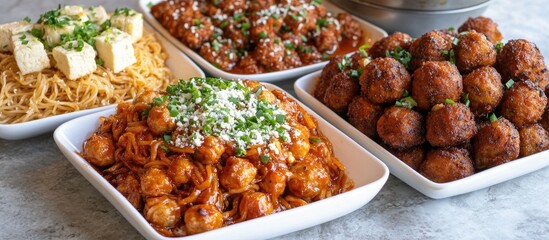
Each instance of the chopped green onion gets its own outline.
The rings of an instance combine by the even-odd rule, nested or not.
[[[149,1],[147,4],[147,7],[150,8],[153,6],[153,3]]]
[[[290,49],[291,50],[295,49],[295,46],[291,43],[285,43],[284,45],[286,49]]]
[[[155,97],[154,99],[153,97],[153,104],[157,106],[158,106],[162,105],[164,101],[163,99],[159,97]]]
[[[453,46],[454,45],[458,45],[458,44],[460,40],[459,38],[455,37],[454,37],[452,41]]]
[[[447,99],[449,98],[445,99],[445,103],[448,104],[452,105],[456,103],[456,102],[451,99]]]
[[[274,41],[275,44],[279,44],[280,43],[280,39],[278,38],[277,37]]]
[[[502,49],[504,46],[504,44],[502,42],[498,42],[494,47],[496,50],[498,54]]]
[[[223,28],[222,29],[228,26],[229,22],[226,20],[222,22],[221,23],[219,26],[219,28]]]
[[[241,157],[246,155],[246,150],[242,148],[237,148],[236,147],[235,152],[236,155]]]
[[[262,33],[261,31],[258,35],[259,38],[264,39],[268,37],[267,33],[262,31]]]
[[[408,66],[411,60],[412,60],[412,56],[411,53],[403,49],[399,46],[393,51],[387,51],[386,54],[387,57],[391,57],[403,64],[405,68],[408,68]]]
[[[168,143],[172,143],[171,142],[172,139],[170,134],[165,134],[163,137],[164,141]]]
[[[200,26],[202,23],[203,22],[199,19],[193,19],[193,25],[198,26]]]
[[[286,116],[282,114],[278,114],[279,115],[276,115],[275,119],[277,120],[275,121],[281,124],[284,124],[286,121]]]
[[[367,58],[369,56],[366,50],[367,48],[368,50],[371,46],[369,44],[365,44],[359,47],[359,51],[364,58]]]
[[[318,6],[322,4],[322,0],[313,0],[312,3]]]
[[[515,84],[515,81],[513,79],[509,79],[505,84],[506,88],[509,89]]]
[[[417,102],[410,96],[403,98],[395,102],[395,106],[399,107],[403,107],[411,109],[417,106]]]
[[[456,29],[453,27],[449,27],[447,30],[451,32],[452,32]]]
[[[23,20],[29,23],[31,22],[31,19],[29,17],[25,17]]]
[[[327,27],[329,23],[327,19],[323,18],[321,18],[317,20],[316,25],[322,27]]]
[[[490,123],[491,122],[496,122],[498,119],[496,115],[494,114],[496,113],[491,113],[489,116]]]
[[[217,40],[215,40],[212,42],[212,46],[215,52],[219,52],[221,45]]]
[[[270,158],[268,155],[262,155],[261,158],[261,162],[265,164],[269,162]]]
[[[456,63],[456,58],[455,53],[453,49],[449,50],[448,52],[448,50],[444,50],[443,49],[442,54],[448,58],[451,63],[455,65]]]
[[[309,141],[313,143],[320,143],[321,141],[321,139],[319,138],[309,138]]]
[[[160,148],[166,152],[170,152],[169,148],[167,146],[163,145],[161,145]]]
[[[469,93],[465,93],[465,91],[462,95],[462,98],[461,99],[464,104],[468,107],[470,106]]]

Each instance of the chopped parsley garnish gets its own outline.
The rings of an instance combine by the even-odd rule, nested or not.
[[[214,136],[226,141],[230,141],[236,144],[235,153],[239,156],[245,156],[247,148],[251,145],[266,144],[273,138],[278,138],[286,142],[290,140],[288,131],[290,127],[287,123],[285,111],[279,109],[277,105],[260,98],[261,94],[264,89],[260,86],[251,89],[239,81],[232,81],[215,78],[193,78],[187,81],[182,80],[176,85],[169,86],[166,91],[165,99],[159,98],[152,99],[155,105],[166,103],[170,112],[177,111],[177,115],[172,115],[172,119],[176,122],[177,126],[176,132],[181,134],[173,136],[172,141],[175,145],[181,147],[185,146],[189,147],[200,146],[206,136]]]
[[[405,68],[408,68],[408,66],[412,58],[412,57],[411,53],[403,49],[399,46],[393,51],[387,51],[386,54],[387,57],[391,57],[403,64]]]
[[[395,102],[395,106],[399,107],[403,107],[411,109],[417,106],[417,102],[410,96],[403,98]]]
[[[261,162],[265,164],[269,162],[270,161],[270,157],[267,155],[262,155],[260,161],[261,159]]]
[[[513,79],[509,79],[505,84],[506,88],[509,89],[515,84],[515,81]]]

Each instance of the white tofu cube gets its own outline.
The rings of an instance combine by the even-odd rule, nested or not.
[[[91,21],[99,25],[100,25],[107,20],[108,20],[109,17],[104,7],[100,5],[101,6],[93,7],[94,6],[84,9],[84,10],[90,20]]]
[[[118,28],[127,33],[131,35],[133,43],[141,38],[143,34],[143,18],[142,14],[130,9],[125,8],[121,9],[116,9],[111,18],[111,22],[114,27]]]
[[[23,75],[34,72],[38,72],[46,68],[50,68],[50,62],[46,51],[43,44],[39,40],[39,39],[26,32],[22,32],[12,36],[12,43],[14,47],[14,55],[15,59],[20,71]]]
[[[13,45],[11,44],[13,35],[21,32],[25,32],[30,30],[33,28],[33,24],[30,23],[26,21],[17,21],[19,22],[14,22],[1,25],[0,26],[0,52],[13,52]]]
[[[68,79],[73,80],[87,75],[94,72],[97,68],[95,60],[96,53],[92,46],[85,42],[80,40],[80,47],[78,41],[72,41],[68,42],[62,46],[55,47],[52,51],[52,55],[56,62],[56,66]]]
[[[69,22],[69,24],[60,27],[58,26],[44,25],[44,35],[43,37],[46,41],[49,46],[57,46],[60,42],[62,33],[63,34],[72,34],[74,31],[76,22]]]
[[[74,5],[70,6],[69,5],[62,7],[60,10],[61,15],[66,15],[71,17],[71,19],[72,19],[79,22],[85,22],[89,20],[89,18],[86,13],[84,8],[81,6]]]
[[[132,40],[130,35],[118,29],[114,28],[111,28],[106,30],[100,35],[95,38],[96,42],[96,47],[99,57],[103,60],[106,67],[117,73],[123,70],[127,67],[133,65],[137,61],[134,53],[134,49],[132,45]]]

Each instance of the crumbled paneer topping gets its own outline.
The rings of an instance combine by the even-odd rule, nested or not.
[[[178,85],[173,85],[167,88],[168,95],[155,99],[155,104],[168,102],[167,106],[173,119],[176,123],[177,127],[175,131],[179,135],[173,136],[171,143],[179,147],[198,147],[202,145],[205,136],[214,136],[226,141],[236,143],[237,147],[236,151],[238,155],[244,155],[249,145],[267,145],[272,138],[279,138],[285,142],[290,141],[288,130],[289,126],[286,122],[286,112],[281,109],[274,103],[270,103],[263,99],[259,98],[262,92],[267,90],[260,86],[252,89],[244,85],[242,81],[232,81],[215,78],[194,78],[187,81],[181,80]]]

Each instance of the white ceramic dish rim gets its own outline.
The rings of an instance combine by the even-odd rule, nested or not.
[[[186,46],[168,32],[151,14],[148,5],[157,3],[164,0],[139,0],[139,5],[145,19],[159,32],[182,51],[186,54],[205,70],[207,72],[213,76],[228,79],[249,79],[264,82],[275,82],[294,78],[320,69],[328,63],[327,61],[291,69],[273,72],[257,74],[236,74],[227,72],[217,68],[203,58],[196,52]],[[353,18],[360,22],[364,30],[374,36],[385,37],[387,36],[387,32],[380,28],[366,21],[351,14]],[[332,3],[328,1],[324,1],[323,4],[327,10],[335,13],[344,12],[343,10]],[[374,38],[371,43],[375,42]]]
[[[436,183],[426,178],[400,160],[384,148],[359,131],[338,115],[312,96],[311,92],[321,72],[321,70],[304,76],[297,80],[294,84],[294,89],[299,99],[321,116],[346,134],[385,163],[389,168],[391,173],[417,190],[425,195],[435,199],[439,199],[471,192],[503,182],[549,166],[549,150],[515,160],[480,172],[476,173],[471,176],[458,180],[446,183]]]
[[[0,139],[13,140],[19,140],[32,137],[55,130],[62,123],[77,117],[105,110],[116,106],[116,104],[111,104],[111,105],[88,109],[62,114],[47,117],[22,123],[10,124],[0,124]],[[144,27],[149,33],[153,33],[162,44],[169,55],[166,64],[172,71],[174,78],[182,78],[186,79],[192,77],[204,77],[205,75],[203,71],[192,61],[185,55],[180,52],[175,46],[151,26],[145,22]],[[181,65],[185,65],[185,69],[181,69]]]
[[[324,132],[328,129],[342,138],[342,145],[350,146],[358,151],[357,156],[362,156],[368,159],[356,159],[363,161],[370,161],[369,165],[379,169],[377,173],[371,172],[364,184],[350,191],[319,201],[304,206],[236,224],[199,234],[178,238],[164,237],[157,233],[134,207],[128,202],[126,198],[111,185],[90,165],[75,152],[82,149],[74,144],[81,144],[72,142],[65,133],[71,128],[85,126],[92,120],[95,124],[93,129],[85,129],[77,135],[84,140],[98,125],[99,116],[107,116],[115,112],[114,108],[75,119],[60,126],[54,133],[54,140],[62,152],[78,171],[107,198],[120,213],[142,234],[149,239],[214,239],[218,238],[231,239],[257,239],[263,237],[273,237],[299,230],[341,217],[367,204],[381,189],[387,180],[389,173],[387,166],[348,137],[312,111],[303,104],[297,102],[323,125]],[[287,221],[293,222],[282,229],[277,225],[271,228],[264,226],[274,226],[268,223],[282,223]],[[319,216],[303,221],[296,221],[311,213]],[[263,84],[270,89],[282,89],[270,84]],[[328,211],[318,211],[321,209],[331,209],[332,214],[321,214]],[[237,236],[230,235],[237,232]]]

